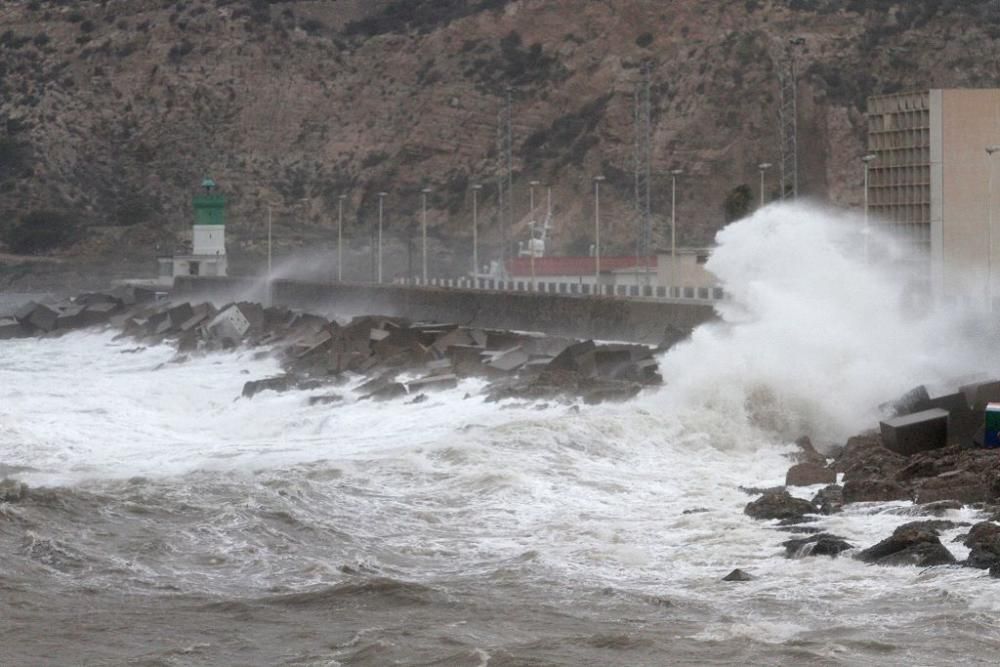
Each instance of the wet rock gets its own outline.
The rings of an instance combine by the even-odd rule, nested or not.
[[[744,509],[744,513],[753,518],[762,520],[777,519],[797,519],[817,511],[816,507],[808,501],[791,496],[786,490],[767,492],[758,499],[750,502]]]
[[[755,580],[754,576],[738,568],[732,571],[723,578],[722,581],[733,582],[745,582]]]
[[[837,457],[832,466],[835,472],[844,473],[844,481],[871,477],[890,478],[909,463],[906,457],[886,449],[882,444],[881,436],[872,433],[851,437],[846,444],[842,453]]]
[[[990,568],[1000,562],[1000,525],[990,522],[980,522],[972,527],[964,540],[964,545],[970,548],[970,553],[964,564],[967,566],[982,569]]]
[[[441,375],[433,375],[407,382],[407,387],[410,392],[423,391],[440,391],[457,387],[458,383],[458,379],[456,375],[452,374],[445,374]]]
[[[920,505],[920,510],[925,513],[939,516],[948,511],[959,510],[964,506],[962,502],[951,500],[941,500]]]
[[[830,485],[819,491],[812,499],[811,502],[818,507],[821,513],[827,515],[833,514],[841,511],[844,504],[843,486],[835,485]]]
[[[33,330],[30,326],[22,323],[13,318],[0,318],[0,340],[29,337],[32,334]]]
[[[969,504],[988,500],[987,486],[981,476],[969,471],[953,470],[925,480],[918,486],[916,494],[916,503],[932,503],[937,501],[948,500]]]
[[[896,529],[892,536],[859,553],[857,557],[864,562],[879,565],[909,565],[923,567],[938,565],[952,564],[956,562],[954,556],[941,544],[937,533],[923,526],[911,524],[904,524]]]
[[[404,396],[408,394],[406,386],[399,382],[391,382],[374,391],[366,397],[377,401],[390,400]]]
[[[809,537],[789,540],[782,543],[786,550],[786,556],[790,558],[798,558],[812,556],[826,556],[837,557],[841,552],[855,548],[842,537],[826,533],[818,533]]]
[[[27,485],[17,480],[4,478],[0,482],[0,502],[14,503],[20,501],[25,497],[28,491]]]
[[[1000,579],[1000,561],[990,566],[989,570],[989,574],[991,578],[995,578]]]
[[[836,472],[822,465],[815,462],[802,462],[791,467],[786,474],[785,486],[809,486],[819,484],[834,484],[836,481]]]
[[[864,502],[885,502],[899,500],[911,500],[911,493],[905,488],[894,481],[872,477],[865,479],[857,479],[846,482],[843,487],[843,498],[845,503]]]

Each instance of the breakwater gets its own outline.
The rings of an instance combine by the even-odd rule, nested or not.
[[[416,321],[449,322],[478,327],[531,330],[557,335],[657,344],[668,338],[684,335],[698,325],[715,318],[714,308],[710,304],[635,300],[608,297],[602,298],[404,286],[274,280],[271,298],[274,304],[348,317],[374,313],[402,317]],[[175,281],[173,294],[179,299],[210,299],[222,302],[242,299],[263,300],[265,291],[259,281],[236,278],[179,277]]]

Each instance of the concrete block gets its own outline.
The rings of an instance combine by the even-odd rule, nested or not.
[[[879,405],[880,412],[884,415],[891,416],[900,416],[922,411],[928,409],[928,405],[930,397],[927,389],[923,384],[908,391],[897,399]]]
[[[506,331],[488,331],[486,334],[486,348],[492,350],[503,350],[520,346],[524,343],[526,336]]]
[[[486,365],[492,368],[505,372],[513,372],[529,361],[529,356],[521,346],[507,349],[493,355],[486,361]]]
[[[908,456],[916,453],[945,447],[948,439],[948,412],[939,407],[889,419],[880,423],[881,436],[885,447],[894,452]]]
[[[241,310],[235,304],[227,307],[217,314],[207,326],[208,330],[215,336],[222,338],[228,338],[234,340],[240,340],[250,328],[250,323],[246,318]]]
[[[431,346],[440,353],[444,354],[451,345],[474,345],[474,340],[471,334],[466,330],[458,328],[444,333],[438,336]]]
[[[596,372],[595,352],[596,346],[592,340],[576,343],[568,347],[549,364],[549,370],[556,370],[576,372],[585,377],[593,376]]]
[[[86,320],[84,314],[85,306],[69,306],[58,311],[55,323],[55,329],[68,330],[80,328],[86,325]]]
[[[4,318],[0,320],[0,340],[5,340],[10,339],[27,337],[31,335],[32,329],[30,326],[23,324],[12,318]]]
[[[446,374],[442,375],[434,375],[410,381],[406,384],[410,393],[421,391],[443,390],[457,387],[458,379],[456,375],[452,374]]]
[[[983,422],[983,412],[973,410],[970,406],[964,393],[957,392],[930,398],[926,405],[926,409],[937,408],[945,410],[949,413],[948,439],[950,444],[969,445],[977,429]]]
[[[18,308],[13,314],[14,319],[24,324],[28,324],[31,316],[35,309],[39,304],[34,301],[29,301]]]
[[[186,302],[177,305],[171,308],[167,312],[167,316],[171,324],[171,329],[180,329],[181,325],[191,318],[194,314],[191,304]]]
[[[965,395],[969,405],[975,411],[984,411],[988,403],[993,402],[1000,402],[1000,380],[993,379],[988,381],[969,384],[960,387],[959,391]]]

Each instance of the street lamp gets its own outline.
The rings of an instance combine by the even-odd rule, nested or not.
[[[677,263],[676,254],[676,178],[684,173],[683,169],[679,169],[670,170],[671,180],[671,252],[670,289],[672,293],[675,288],[676,264]]]
[[[869,236],[870,232],[869,225],[869,175],[870,163],[877,159],[877,155],[873,153],[865,154],[861,159],[864,164],[864,258],[865,264],[869,264]]]
[[[763,162],[758,165],[760,173],[760,206],[762,209],[765,205],[765,171],[772,167],[772,163],[767,162]]]
[[[377,244],[377,281],[380,285],[383,281],[383,214],[384,208],[383,203],[384,197],[388,194],[385,192],[378,192],[378,199],[379,204],[378,215]]]
[[[536,180],[529,181],[530,216],[529,227],[530,234],[528,247],[530,262],[532,282],[531,280],[532,291],[536,290],[535,258],[534,245],[536,219],[535,215],[534,192],[535,186],[540,185],[540,181]]]
[[[337,278],[338,282],[342,282],[342,242],[343,220],[343,205],[346,195],[342,194],[338,196],[338,229],[337,252]]]
[[[989,312],[993,312],[992,258],[993,250],[992,217],[993,183],[994,178],[993,159],[994,154],[1000,151],[1000,144],[987,146],[985,149],[989,163],[989,179],[987,207],[988,213],[987,236],[987,294],[988,308]]]
[[[593,176],[595,191],[595,288],[595,294],[600,291],[600,202],[599,197],[600,183],[605,180],[605,176],[601,175]]]
[[[427,196],[432,190],[426,187],[421,190],[422,196],[422,278],[425,286],[428,280],[427,255]]]
[[[480,184],[475,184],[472,186],[473,194],[473,251],[472,255],[473,259],[473,270],[472,275],[474,287],[478,287],[478,274],[479,270],[478,255],[478,192],[484,187]]]

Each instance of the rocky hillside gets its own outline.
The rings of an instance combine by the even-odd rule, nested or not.
[[[432,187],[428,213],[439,270],[452,260],[468,263],[472,183],[484,182],[481,200],[485,258],[498,251],[495,175],[497,113],[507,85],[512,85],[516,238],[525,238],[530,180],[553,185],[556,248],[567,253],[587,248],[592,222],[591,176],[603,173],[602,214],[612,249],[627,252],[635,242],[632,211],[633,91],[641,62],[652,63],[653,208],[660,224],[669,219],[669,169],[684,168],[678,187],[678,232],[683,243],[705,244],[725,221],[723,201],[734,188],[746,184],[757,199],[757,162],[777,160],[777,92],[775,59],[799,36],[801,190],[840,205],[859,201],[866,95],[907,89],[998,86],[1000,6],[995,0],[633,0],[34,0],[6,0],[0,9],[0,230],[8,233],[30,214],[35,225],[52,224],[59,255],[152,260],[156,252],[171,252],[190,226],[189,201],[203,175],[210,174],[230,197],[230,252],[244,269],[261,251],[270,201],[281,253],[305,246],[328,258],[340,194],[344,194],[350,273],[367,273],[365,245],[377,212],[377,192],[385,191],[391,273],[406,268],[405,241],[419,221],[421,187]]]

